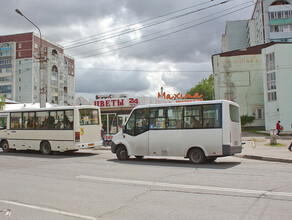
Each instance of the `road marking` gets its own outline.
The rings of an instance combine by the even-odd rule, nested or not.
[[[128,184],[140,185],[147,186],[151,185],[160,187],[177,188],[182,189],[203,190],[209,191],[226,192],[234,193],[249,194],[261,195],[270,196],[277,196],[292,197],[292,193],[286,192],[276,192],[272,191],[256,190],[243,189],[231,188],[218,187],[206,186],[194,185],[174,184],[170,183],[154,182],[146,181],[130,180],[122,179],[108,178],[91,176],[79,175],[81,176],[77,176],[75,177],[81,179],[96,180],[94,181],[110,182]]]
[[[13,205],[29,208],[33,209],[38,210],[49,212],[57,214],[61,214],[62,215],[74,217],[82,219],[96,220],[97,218],[89,216],[81,215],[64,211],[54,209],[50,208],[41,207],[17,202],[5,200],[0,200],[1,204],[2,203]]]

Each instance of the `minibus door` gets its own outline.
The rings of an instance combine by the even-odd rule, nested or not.
[[[139,156],[143,156],[148,155],[149,139],[149,134],[148,129],[149,131],[148,115],[149,109],[136,109],[131,115],[125,127],[124,137],[128,143],[129,151],[128,153],[132,155]]]
[[[7,117],[9,116],[1,115],[0,118],[0,139],[6,139],[7,137]]]

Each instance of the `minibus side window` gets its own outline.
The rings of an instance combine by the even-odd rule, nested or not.
[[[147,131],[148,131],[149,127],[149,109],[137,109],[136,112],[136,120],[135,135],[138,135]]]
[[[135,132],[135,115],[136,111],[132,112],[132,113],[129,119],[128,120],[127,124],[126,125],[126,132],[124,133],[134,136]]]
[[[165,129],[166,127],[166,108],[162,108],[164,107],[160,108],[154,108],[150,109],[150,129],[152,130],[161,129]]]

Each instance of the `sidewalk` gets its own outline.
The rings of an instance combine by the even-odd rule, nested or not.
[[[289,135],[285,136],[281,136],[277,139],[277,143],[281,144],[283,146],[271,146],[270,143],[270,138],[271,137],[258,134],[255,134],[243,132],[242,135],[242,142],[246,142],[243,146],[242,153],[240,154],[236,154],[235,156],[244,158],[262,160],[268,161],[281,162],[292,163],[292,151],[288,151],[288,147],[292,141],[292,136]]]

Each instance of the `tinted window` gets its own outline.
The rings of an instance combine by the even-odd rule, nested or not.
[[[239,109],[238,107],[233,105],[229,105],[230,113],[230,115],[231,121],[235,122],[239,122]]]

